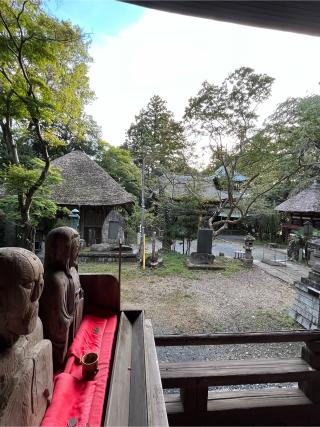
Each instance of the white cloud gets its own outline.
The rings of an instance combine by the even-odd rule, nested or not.
[[[232,71],[241,66],[249,66],[262,73],[266,73],[276,78],[272,98],[261,111],[265,114],[271,113],[277,103],[284,101],[288,96],[301,96],[317,92],[320,79],[320,38],[277,31],[261,29],[154,11],[146,11],[141,20],[124,30],[115,37],[104,37],[100,43],[93,46],[91,51],[94,61],[90,71],[90,81],[98,99],[88,109],[102,127],[104,139],[117,146],[124,141],[125,132],[133,121],[135,116],[147,103],[151,96],[158,94],[168,101],[168,107],[174,112],[177,119],[181,119],[189,97],[196,94],[204,80],[219,83]]]

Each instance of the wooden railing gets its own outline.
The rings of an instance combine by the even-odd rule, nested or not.
[[[156,352],[151,321],[144,318],[143,311],[123,311],[121,313],[113,366],[106,411],[104,426],[146,426],[167,427],[168,423]]]
[[[176,346],[187,345],[191,346],[202,345],[224,345],[233,344],[266,343],[289,342],[304,342],[306,343],[310,341],[320,340],[320,331],[293,330],[293,331],[256,332],[244,333],[219,333],[213,334],[179,335],[175,334],[167,335],[155,336],[155,340],[156,346]]]
[[[166,402],[170,425],[181,424],[195,425],[200,424],[250,424],[253,412],[264,413],[262,423],[272,424],[280,424],[288,422],[295,425],[301,423],[308,425],[320,422],[320,363],[320,331],[314,331],[296,330],[292,331],[208,334],[192,335],[177,335],[155,336],[156,346],[236,345],[241,344],[249,344],[299,342],[304,343],[300,358],[290,358],[231,360],[219,360],[204,362],[160,363],[160,370],[163,388],[180,388],[180,396],[168,395]],[[298,383],[299,388],[265,390],[233,392],[217,392],[209,391],[209,387],[252,384],[283,383],[289,382]],[[305,417],[305,411],[317,407],[316,416],[309,420]],[[259,426],[259,421],[255,420],[255,424]]]

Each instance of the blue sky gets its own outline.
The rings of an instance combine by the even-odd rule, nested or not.
[[[61,19],[68,19],[93,35],[90,54],[93,59],[89,72],[90,84],[96,95],[96,99],[87,109],[101,127],[104,139],[113,145],[121,145],[124,141],[127,130],[141,109],[145,107],[153,95],[159,95],[166,101],[168,107],[174,114],[176,119],[181,120],[189,98],[196,95],[205,80],[219,85],[227,75],[242,66],[252,67],[256,72],[267,74],[275,78],[271,97],[259,110],[261,120],[273,112],[276,106],[290,97],[304,96],[319,92],[320,60],[320,38],[279,31],[250,27],[152,10],[112,0],[46,0],[50,13]],[[198,147],[207,145],[209,141],[199,141]],[[204,163],[210,156],[203,154]]]
[[[100,39],[101,35],[106,35],[113,36],[117,34],[123,29],[129,26],[140,19],[145,12],[144,8],[114,0],[47,0],[46,9],[53,15],[61,19],[67,19],[80,26],[86,32],[92,34],[92,39],[93,43],[98,43]]]

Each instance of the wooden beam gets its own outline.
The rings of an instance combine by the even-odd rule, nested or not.
[[[209,334],[187,335],[166,335],[156,336],[155,339],[156,346],[162,346],[203,345],[227,345],[232,344],[263,343],[288,342],[309,342],[315,340],[320,340],[320,331],[295,330],[295,331],[260,332],[242,333],[225,333]]]
[[[208,387],[183,387],[180,391],[181,400],[183,404],[184,412],[194,415],[205,412],[207,411],[208,397]]]
[[[168,422],[161,381],[158,362],[151,321],[148,318],[145,322],[144,330],[145,344],[146,379],[147,393],[148,421],[148,426],[168,426]]]
[[[219,392],[211,391],[208,394],[208,411],[215,411],[215,412],[228,410],[247,409],[282,406],[312,405],[312,403],[299,388],[290,389],[286,388],[280,389],[276,388],[270,389],[244,390]],[[175,413],[180,413],[184,412],[181,396],[177,393],[172,394],[165,394],[165,400],[168,414]]]
[[[117,342],[112,373],[110,389],[107,404],[106,415],[103,426],[129,426],[130,383],[131,381],[131,357],[132,335],[132,325],[124,313],[121,314]]]
[[[83,288],[85,297],[85,311],[87,312],[92,308],[103,311],[110,310],[116,313],[120,312],[120,285],[117,279],[112,275],[104,273],[82,273],[79,274],[81,286]]]
[[[144,313],[141,311],[137,318],[133,321],[132,334],[131,363],[131,372],[130,395],[129,426],[147,426],[147,408],[146,373],[145,358],[142,356],[145,354],[144,331],[143,327],[144,323]]]
[[[311,380],[315,380],[320,378],[320,371],[315,370],[306,362],[300,358],[295,358],[291,359],[266,359],[224,360],[201,362],[165,363],[160,364],[160,370],[163,388],[218,386],[246,384],[272,383],[279,382],[295,382]]]

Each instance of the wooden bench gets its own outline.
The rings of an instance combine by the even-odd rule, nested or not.
[[[168,363],[160,364],[160,370],[163,388],[188,387],[194,388],[202,386],[218,386],[247,384],[268,383],[277,383],[307,381],[313,379],[320,379],[320,372],[313,368],[306,362],[300,358],[292,359],[257,359],[235,360],[221,360],[209,362],[198,362]]]
[[[104,426],[167,426],[168,422],[155,346],[151,322],[144,319],[143,311],[126,311],[121,314],[111,380]]]
[[[222,360],[203,362],[164,363],[160,364],[161,379],[164,388],[180,388],[180,394],[165,394],[166,405],[170,425],[276,425],[280,424],[289,425],[320,425],[320,355],[320,331],[294,331],[288,332],[237,334],[224,334],[183,336],[162,336],[156,337],[156,345],[217,345],[253,343],[288,342],[305,342],[301,358],[273,359]],[[299,387],[292,387],[284,389],[274,388],[250,390],[228,391],[209,391],[209,386],[222,386],[252,384],[281,383],[296,382]]]

